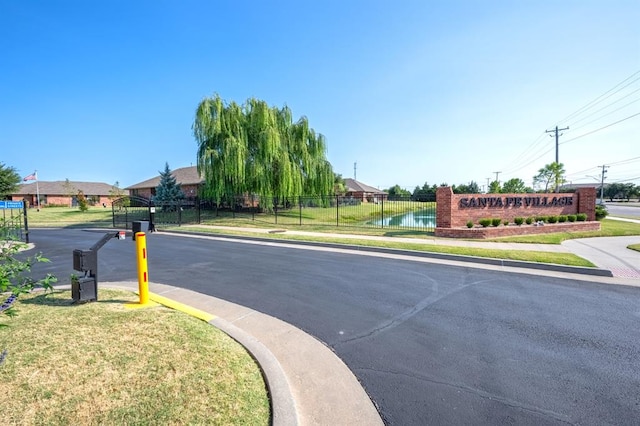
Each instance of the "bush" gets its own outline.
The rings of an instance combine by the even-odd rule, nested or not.
[[[506,220],[503,221],[503,225],[506,226],[510,225],[509,224],[509,220],[504,219]]]
[[[588,216],[584,213],[580,213],[576,215],[577,222],[578,221],[586,221],[587,217]]]
[[[0,251],[0,317],[5,315],[10,317],[16,315],[15,304],[20,295],[29,292],[35,288],[40,286],[48,290],[52,289],[52,283],[56,282],[56,278],[49,274],[40,280],[36,280],[29,276],[33,265],[38,262],[45,262],[49,261],[40,254],[25,258],[19,255],[19,251],[27,245],[17,241],[6,240],[2,241],[3,245]],[[7,235],[7,228],[12,227],[4,220],[0,218],[0,234]],[[0,365],[7,356],[7,350],[3,349],[0,353]],[[8,325],[0,323],[0,328]]]
[[[571,222],[575,222],[577,218],[576,219],[576,215],[571,214],[567,216],[568,221]]]
[[[535,216],[535,221],[538,222],[547,222],[548,218],[547,216]]]
[[[525,221],[527,223],[525,224],[531,225],[533,222],[533,218],[531,217],[527,217]]]
[[[502,220],[499,218],[492,218],[491,220],[491,224],[494,228],[495,227],[499,226]]]
[[[524,218],[520,217],[516,217],[515,219],[514,217],[514,221],[516,225],[521,226],[524,222]]]
[[[606,206],[602,204],[597,204],[595,210],[595,219],[599,221],[605,218],[608,214],[608,212]]]
[[[558,222],[562,223],[566,222],[568,218],[567,217],[566,215],[562,215],[558,216]]]
[[[549,216],[547,219],[549,223],[557,223],[558,221],[558,216]]]
[[[490,219],[481,219],[477,222],[483,227],[488,227],[492,222],[492,220]]]
[[[474,226],[473,221],[469,220],[466,224],[467,228],[472,228]]]

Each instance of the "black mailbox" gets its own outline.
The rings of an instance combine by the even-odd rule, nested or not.
[[[147,233],[149,230],[149,221],[132,221],[132,237],[134,241],[135,239],[135,234],[138,232],[142,232]]]
[[[77,249],[73,250],[73,269],[84,274],[79,277],[73,277],[71,283],[72,297],[74,302],[87,301],[93,301],[97,300],[98,267],[97,252],[110,238],[119,238],[120,232],[114,232],[105,235],[95,244],[88,250]]]
[[[95,256],[93,254],[91,250],[85,250],[75,249],[73,252],[73,269],[77,271],[86,272],[91,271],[93,265]]]

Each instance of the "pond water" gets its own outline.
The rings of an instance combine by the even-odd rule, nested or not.
[[[432,210],[417,210],[419,211],[410,212],[400,215],[388,217],[378,220],[370,222],[375,225],[381,226],[415,228],[435,228],[435,212]]]

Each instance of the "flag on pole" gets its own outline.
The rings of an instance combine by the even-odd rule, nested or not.
[[[37,180],[37,176],[35,172],[23,178],[23,181],[36,180]]]

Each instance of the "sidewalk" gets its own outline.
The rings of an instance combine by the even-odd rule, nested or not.
[[[278,319],[245,307],[210,296],[177,287],[155,283],[150,283],[150,300],[205,320],[226,333],[241,344],[250,352],[262,369],[267,385],[272,406],[273,425],[383,425],[382,421],[373,403],[349,368],[324,344],[297,328]],[[103,287],[124,289],[138,292],[138,282],[113,282],[99,284]]]

